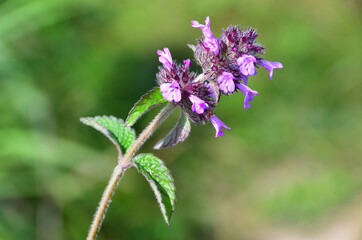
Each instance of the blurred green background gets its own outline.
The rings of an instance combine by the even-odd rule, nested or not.
[[[209,240],[230,239],[253,240],[362,240],[362,82],[362,3],[357,0],[254,1],[250,0],[197,1],[93,0],[1,0],[0,8],[0,239],[53,239],[85,239],[93,214],[116,161],[116,152],[112,144],[98,132],[80,123],[79,117],[111,114],[124,119],[136,100],[156,84],[155,77],[158,65],[157,49],[169,47],[173,57],[179,61],[193,56],[186,45],[201,37],[201,30],[190,27],[190,20],[202,21],[210,15],[213,34],[219,37],[221,29],[233,24],[256,27],[261,34],[258,40],[267,47],[266,60],[283,62],[284,68],[275,70],[273,81],[269,82],[267,70],[262,69],[250,81],[249,85],[260,93],[254,100],[250,109],[243,109],[243,98],[240,94],[223,98],[215,113],[231,128],[223,137],[215,139],[212,125],[195,127],[187,140],[171,149],[159,151],[152,150],[153,144],[168,132],[177,119],[177,113],[173,114],[140,151],[154,153],[164,160],[172,172],[177,190],[176,209],[170,227],[165,224],[148,183],[133,168],[127,171],[113,198],[98,239],[202,239]],[[158,111],[154,110],[141,119],[135,126],[137,133],[141,131]]]

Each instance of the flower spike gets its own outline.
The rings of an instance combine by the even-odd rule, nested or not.
[[[189,135],[191,128],[191,122],[195,124],[203,124],[211,122],[215,130],[215,137],[219,137],[224,135],[223,129],[231,129],[215,115],[214,111],[222,96],[234,93],[239,89],[244,95],[244,109],[249,108],[252,100],[258,93],[247,86],[248,78],[256,74],[256,68],[261,66],[269,70],[269,78],[272,79],[274,68],[283,68],[282,63],[263,60],[262,56],[265,48],[255,40],[259,35],[256,30],[250,27],[242,28],[238,25],[232,25],[223,30],[219,38],[215,38],[210,28],[210,19],[207,15],[204,25],[195,20],[191,21],[192,27],[201,29],[203,36],[202,40],[196,40],[196,45],[188,45],[192,50],[196,64],[200,65],[201,73],[197,73],[190,70],[191,60],[187,59],[180,63],[174,62],[168,47],[157,51],[161,65],[155,79],[160,87],[156,87],[143,96],[131,110],[125,123],[120,119],[108,117],[82,118],[82,122],[100,131],[109,138],[116,146],[119,152],[118,162],[110,181],[103,195],[89,232],[87,239],[95,240],[108,205],[123,171],[132,166],[136,167],[141,174],[145,176],[155,193],[163,215],[168,225],[174,208],[175,198],[175,190],[172,178],[163,161],[151,154],[140,154],[135,156],[136,152],[154,131],[177,106],[181,111],[180,120],[167,136],[156,144],[155,149],[170,147],[185,140]],[[139,117],[153,107],[161,104],[166,105],[136,140],[134,131],[130,128]],[[124,149],[126,154],[121,154]]]

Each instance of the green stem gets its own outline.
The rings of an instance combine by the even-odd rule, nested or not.
[[[106,211],[116,187],[125,170],[130,166],[132,158],[137,151],[144,143],[148,138],[167,117],[174,110],[175,106],[171,104],[167,104],[161,111],[153,120],[144,130],[137,139],[132,145],[122,159],[115,168],[108,184],[103,194],[92,223],[88,235],[87,240],[95,240],[101,226],[103,220],[105,216]]]

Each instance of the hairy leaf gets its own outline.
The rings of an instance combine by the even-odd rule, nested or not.
[[[102,133],[113,142],[117,149],[120,155],[126,152],[135,140],[135,131],[129,127],[125,127],[122,119],[118,119],[112,116],[98,116],[92,117],[81,118],[80,121],[85,124],[91,126]]]
[[[140,173],[144,175],[147,180],[150,184],[156,196],[158,202],[160,206],[161,211],[167,224],[170,224],[170,219],[174,210],[175,198],[175,187],[173,183],[173,179],[171,176],[169,171],[162,161],[158,158],[152,154],[140,154],[135,157],[134,160],[135,165]]]
[[[163,97],[159,87],[155,87],[155,88],[151,90],[141,97],[141,98],[134,106],[129,113],[125,124],[127,126],[132,126],[137,120],[140,117],[149,110],[153,107],[157,105],[169,102],[168,100]]]
[[[181,111],[179,120],[173,129],[169,132],[167,136],[159,141],[154,147],[154,149],[160,149],[170,147],[175,145],[180,142],[184,141],[188,136],[191,130],[191,125],[189,121],[187,116]]]

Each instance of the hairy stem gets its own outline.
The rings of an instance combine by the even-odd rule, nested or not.
[[[117,185],[120,179],[124,172],[124,169],[119,165],[117,165],[114,170],[112,175],[106,188],[103,194],[100,202],[96,212],[92,223],[88,234],[87,240],[92,240],[96,239],[99,230],[103,220],[105,216],[106,211],[109,204],[112,196]]]
[[[103,220],[105,216],[106,211],[116,187],[125,170],[130,166],[132,158],[137,151],[144,143],[148,138],[156,129],[167,117],[170,113],[174,110],[175,106],[171,104],[167,104],[161,111],[153,120],[143,131],[137,139],[132,145],[124,156],[115,168],[108,184],[103,194],[89,231],[88,235],[87,240],[95,240],[98,232],[101,226]]]
[[[143,131],[137,139],[132,145],[124,156],[121,165],[127,165],[133,156],[136,152],[156,129],[168,116],[173,110],[174,110],[175,106],[171,104],[167,104],[161,111],[153,120]]]

